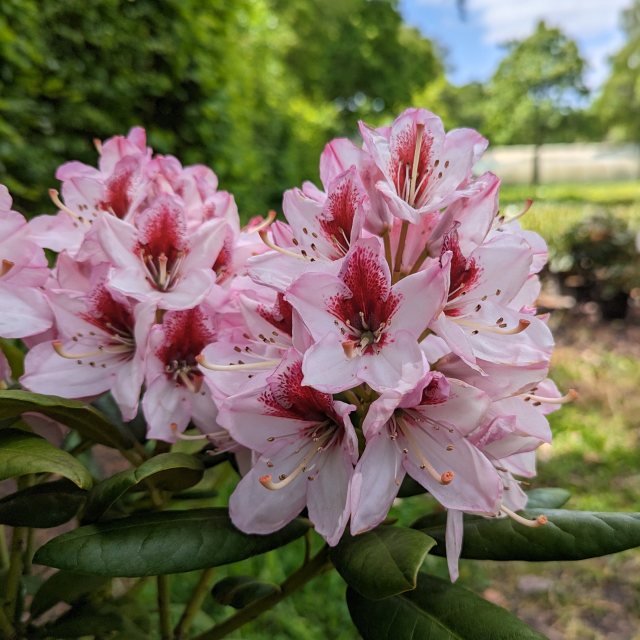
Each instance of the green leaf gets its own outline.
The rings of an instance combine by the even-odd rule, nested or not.
[[[14,429],[2,429],[0,433],[0,480],[29,474],[42,473],[51,473],[60,475],[70,480],[81,488],[86,489],[92,485],[92,478],[88,471],[78,460],[68,453],[53,446],[44,439],[31,433]]]
[[[83,520],[89,522],[97,520],[123,495],[130,489],[145,480],[153,478],[154,482],[158,488],[175,491],[179,491],[193,486],[199,482],[205,472],[204,465],[196,458],[187,454],[177,453],[165,453],[156,456],[146,461],[137,468],[127,469],[95,485],[89,495],[88,501]]]
[[[81,527],[51,540],[37,551],[34,562],[69,571],[117,577],[134,577],[185,572],[236,562],[282,546],[301,536],[309,528],[305,521],[297,519],[279,531],[265,536],[245,534],[234,528],[225,508],[183,511],[168,511],[136,515],[127,518]]]
[[[534,528],[519,524],[510,518],[491,519],[465,516],[463,542],[461,557],[475,559],[543,561],[578,560],[610,554],[640,546],[640,513],[606,513],[545,509],[533,509],[522,512],[522,516],[533,519],[543,514],[549,519],[547,524]],[[421,527],[422,520],[415,523],[424,532],[439,542],[432,552],[437,555],[445,556],[445,524]]]
[[[256,580],[255,578],[247,576],[229,576],[215,584],[211,592],[214,599],[221,604],[230,606],[239,609],[243,608],[255,601],[265,597],[279,592],[280,588],[277,584]]]
[[[18,345],[16,340],[0,339],[0,349],[5,355],[11,369],[12,377],[16,380],[22,376],[24,372],[24,363],[25,353]]]
[[[148,611],[143,608],[140,603],[127,599],[108,602],[99,604],[85,603],[75,607],[56,621],[44,627],[44,638],[83,638],[89,635],[93,637],[106,637],[124,640],[148,640],[150,636],[150,624]]]
[[[33,617],[36,618],[59,602],[74,604],[84,596],[99,589],[112,580],[104,576],[94,576],[62,571],[55,573],[44,582],[37,591],[31,604],[30,611]]]
[[[407,591],[415,588],[418,572],[428,552],[437,542],[431,538],[414,529],[386,525],[382,525],[373,530],[357,536],[345,535],[337,546],[331,550],[331,560],[340,574],[349,585],[366,597],[375,600]]]
[[[563,506],[569,499],[571,495],[569,491],[561,488],[539,488],[527,492],[528,499],[526,508],[531,509],[557,509]]]
[[[36,412],[41,413],[75,430],[89,440],[115,448],[128,449],[133,445],[133,441],[115,427],[101,412],[82,402],[58,397],[38,394],[20,390],[1,390],[0,395],[0,420],[10,418],[18,417],[25,412]]]
[[[72,483],[67,480],[60,480],[30,487],[7,496],[0,500],[0,524],[39,528],[48,528],[57,526],[68,521],[76,515],[86,499],[86,491],[79,489]]]
[[[422,638],[432,640],[476,640],[483,638],[494,640],[538,640],[546,638],[504,609],[488,602],[464,588],[421,572],[415,590],[381,600],[368,600],[351,587],[347,592],[347,601],[351,618],[364,640],[417,640]]]

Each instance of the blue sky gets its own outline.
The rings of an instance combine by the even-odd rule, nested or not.
[[[616,51],[623,43],[623,36],[619,28],[619,11],[631,4],[631,0],[467,0],[466,20],[460,18],[455,0],[401,0],[401,9],[406,21],[415,26],[446,49],[450,80],[458,85],[474,80],[484,81],[491,76],[503,54],[500,43],[513,39],[520,39],[530,34],[539,18],[559,27],[578,42],[582,55],[588,61],[587,84],[596,89],[608,75],[607,57]]]

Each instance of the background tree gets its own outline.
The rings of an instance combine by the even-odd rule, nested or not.
[[[627,39],[622,48],[611,58],[611,72],[594,106],[594,110],[611,139],[640,142],[640,0],[635,0],[632,6],[622,13],[622,25]]]
[[[136,0],[96,0],[88,5],[81,0],[41,3],[34,0],[5,0],[0,7],[0,175],[15,195],[18,206],[32,214],[52,207],[42,196],[53,183],[54,168],[68,157],[90,162],[96,157],[90,141],[95,137],[106,138],[139,123],[148,129],[151,144],[161,152],[176,154],[189,163],[204,162],[214,167],[225,189],[233,191],[245,216],[263,212],[269,207],[279,206],[282,190],[317,175],[317,157],[325,141],[335,135],[352,134],[358,118],[387,118],[440,71],[440,64],[431,42],[403,23],[396,0],[330,0],[326,2],[269,0]]]
[[[575,138],[574,119],[582,98],[588,94],[583,79],[585,63],[579,52],[577,44],[558,29],[549,27],[543,22],[539,22],[533,34],[524,40],[507,44],[507,54],[500,64],[488,87],[488,99],[486,105],[486,132],[495,144],[527,143],[537,145],[534,156],[533,179],[535,184],[538,180],[538,146],[549,141],[569,141]]]
[[[482,132],[485,128],[485,116],[486,88],[482,83],[474,82],[460,86],[452,85],[443,73],[436,79],[414,94],[411,100],[411,104],[424,106],[440,116],[447,129],[458,127],[468,127],[476,129]]]

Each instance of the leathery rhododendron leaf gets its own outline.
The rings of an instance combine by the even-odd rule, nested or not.
[[[436,544],[435,540],[419,531],[395,526],[381,525],[375,529],[359,536],[345,535],[337,546],[332,549],[331,558],[335,567],[347,583],[365,597],[376,600],[407,591],[415,588],[418,572],[429,550]]]
[[[494,640],[540,640],[545,638],[504,609],[488,602],[468,590],[421,572],[418,576],[417,589],[381,600],[369,600],[350,587],[347,592],[347,601],[351,617],[364,640],[415,640],[421,638],[432,640],[477,640],[482,637]]]
[[[272,595],[280,591],[279,586],[273,583],[258,580],[249,576],[228,576],[214,585],[211,592],[214,599],[221,604],[230,606],[240,610],[253,602],[268,595]]]
[[[530,509],[522,513],[525,517],[535,519],[543,514],[548,520],[547,525],[534,528],[523,525],[509,518],[499,518],[465,517],[461,557],[475,559],[543,561],[578,560],[605,555],[640,546],[640,513],[604,513],[580,511],[545,509]],[[437,555],[446,555],[445,544],[446,528],[444,524],[430,524],[419,519],[413,526],[433,537],[438,543],[432,552]]]
[[[0,433],[0,480],[31,474],[44,473],[51,473],[65,477],[82,489],[90,488],[93,481],[89,472],[78,460],[68,453],[55,447],[42,438],[34,434],[16,429],[2,429]]]
[[[526,507],[529,509],[558,509],[564,506],[571,496],[570,492],[561,488],[554,487],[550,488],[537,488],[526,492],[527,498],[527,503]]]
[[[153,478],[155,486],[161,489],[177,491],[191,487],[199,482],[204,473],[204,465],[198,459],[193,456],[181,453],[167,453],[158,455],[146,461],[136,468],[128,469],[114,475],[95,485],[89,494],[88,501],[83,520],[89,522],[96,520],[123,495],[131,488],[146,480]]]
[[[42,528],[55,527],[68,521],[76,515],[86,499],[87,493],[68,480],[62,480],[29,487],[0,499],[0,524],[15,526]]]
[[[51,540],[38,550],[33,562],[69,571],[117,577],[136,577],[184,572],[232,563],[282,546],[303,535],[309,527],[303,520],[295,520],[274,534],[263,536],[244,534],[233,526],[225,508],[186,510],[143,514],[99,524],[86,525]]]
[[[121,432],[98,410],[80,401],[53,396],[44,395],[20,390],[0,390],[0,419],[18,417],[25,412],[35,412],[43,414],[80,433],[83,437],[98,443],[117,448],[131,448],[133,439],[127,437]]]

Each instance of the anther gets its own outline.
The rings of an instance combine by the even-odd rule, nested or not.
[[[442,473],[440,478],[440,482],[442,485],[446,485],[450,484],[453,480],[455,476],[454,472],[450,470],[449,470]]]
[[[276,218],[277,214],[274,210],[270,210],[267,215],[265,219],[254,227],[250,228],[245,227],[245,231],[252,233],[256,232],[260,233],[262,231],[266,230],[273,222]]]
[[[49,189],[49,196],[52,201],[59,209],[68,213],[71,217],[80,222],[85,223],[87,222],[85,218],[72,210],[68,207],[60,200],[58,191],[54,189]]]
[[[9,272],[14,265],[15,263],[9,260],[3,259],[0,268],[0,277],[4,276],[5,275]]]

